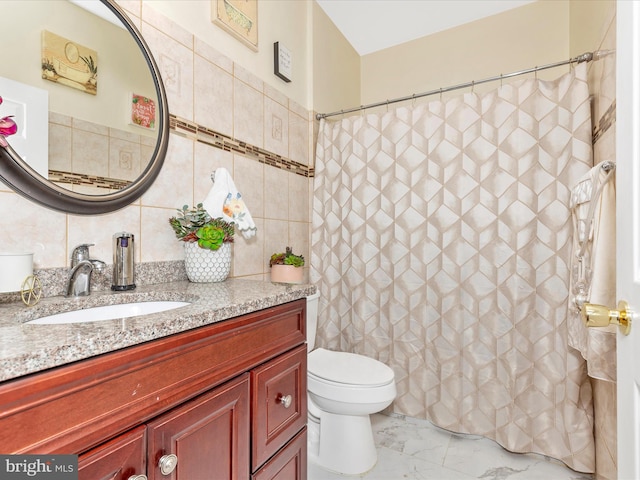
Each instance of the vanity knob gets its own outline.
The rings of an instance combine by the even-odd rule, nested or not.
[[[163,455],[160,459],[158,463],[160,470],[163,475],[169,475],[173,472],[177,465],[178,459],[176,455],[172,454],[166,454],[168,455]]]
[[[292,400],[292,396],[290,395],[279,395],[276,401],[284,406],[284,408],[288,408],[291,406]]]
[[[127,480],[148,480],[147,476],[143,474],[138,474],[140,475],[134,475],[130,476]]]

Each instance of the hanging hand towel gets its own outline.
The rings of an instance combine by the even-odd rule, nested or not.
[[[203,206],[212,218],[217,218],[221,217],[230,222],[234,222],[236,230],[240,231],[245,238],[252,238],[256,233],[257,229],[251,215],[235,185],[228,171],[221,167],[216,169],[212,177],[213,185],[206,198],[203,202]]]

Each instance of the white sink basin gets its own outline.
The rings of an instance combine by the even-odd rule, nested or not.
[[[126,318],[161,312],[178,308],[189,305],[189,302],[171,301],[150,301],[148,302],[137,302],[103,306],[71,311],[42,317],[24,323],[29,324],[54,324],[83,323]]]

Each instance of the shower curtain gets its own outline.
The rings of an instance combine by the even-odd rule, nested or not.
[[[357,115],[334,122],[322,120],[318,137],[313,200],[311,279],[320,289],[318,345],[322,347],[365,354],[389,364],[395,372],[398,394],[392,407],[395,412],[428,420],[448,430],[485,435],[513,452],[535,452],[558,458],[572,468],[586,473],[595,470],[591,390],[581,354],[567,346],[567,312],[572,232],[569,207],[570,189],[592,166],[590,109],[585,64],[553,81],[529,80],[500,87],[486,94],[466,93],[455,98],[402,107],[378,114]]]

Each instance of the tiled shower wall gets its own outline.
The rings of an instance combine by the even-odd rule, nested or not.
[[[593,97],[592,106],[594,149],[594,164],[607,160],[615,161],[615,146],[616,126],[615,121],[616,99],[615,77],[616,60],[615,52],[616,44],[616,18],[614,5],[611,10],[609,18],[603,19],[603,30],[604,34],[599,45],[594,45],[594,49],[604,53],[599,60],[591,62],[589,72],[589,88]],[[617,455],[616,384],[591,378],[594,400],[595,420],[596,458],[596,478],[600,480],[613,480],[617,478]]]
[[[167,156],[162,171],[151,188],[135,203],[116,212],[97,216],[68,215],[35,205],[0,183],[0,227],[3,233],[1,251],[33,251],[35,270],[68,267],[71,250],[80,243],[93,243],[92,257],[112,263],[112,234],[128,230],[136,237],[136,261],[141,262],[166,262],[183,260],[182,244],[176,240],[167,220],[184,204],[193,205],[203,201],[212,185],[210,175],[218,167],[225,167],[231,174],[257,226],[257,236],[247,241],[239,234],[234,245],[231,276],[264,279],[269,276],[268,256],[289,246],[309,258],[309,206],[312,141],[312,113],[237,65],[230,59],[156,11],[147,2],[121,1],[150,47],[162,74],[174,127],[178,121],[190,128],[172,128]],[[211,132],[220,134],[228,148],[211,140]],[[228,146],[241,145],[241,150]]]

